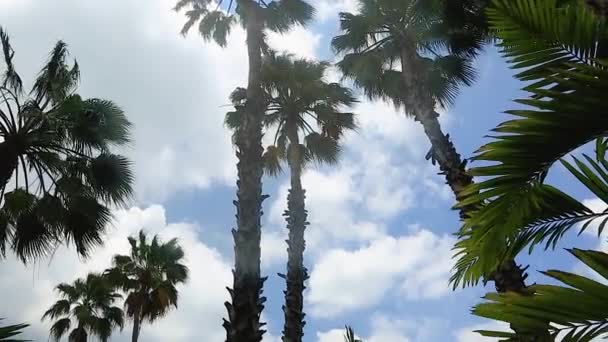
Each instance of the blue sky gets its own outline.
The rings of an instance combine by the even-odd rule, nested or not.
[[[182,290],[180,309],[153,326],[144,326],[142,338],[147,341],[223,341],[221,319],[224,315],[225,286],[231,283],[232,242],[229,230],[234,224],[234,159],[229,132],[221,126],[230,90],[245,83],[246,67],[243,31],[235,29],[225,50],[204,42],[194,34],[185,39],[177,34],[184,18],[170,11],[173,0],[92,1],[62,0],[3,0],[0,4],[0,22],[11,35],[19,71],[29,81],[56,40],[65,39],[82,69],[82,94],[112,99],[123,107],[135,125],[133,146],[125,152],[135,161],[137,197],[129,208],[117,209],[115,226],[110,230],[107,243],[88,260],[80,260],[68,249],[60,249],[53,259],[25,266],[11,258],[0,264],[0,290],[8,300],[0,308],[0,316],[33,324],[29,331],[37,341],[46,339],[48,324],[38,319],[52,300],[52,286],[107,267],[112,254],[127,251],[126,237],[142,228],[165,237],[179,236],[186,247],[193,280]],[[474,342],[486,340],[466,332],[489,322],[470,316],[470,308],[486,290],[481,286],[453,292],[448,287],[452,234],[458,227],[458,216],[451,210],[452,196],[435,169],[424,158],[429,146],[420,126],[385,104],[363,100],[357,108],[361,131],[348,137],[341,165],[335,168],[311,168],[304,176],[310,219],[306,260],[311,276],[306,296],[307,320],[305,341],[340,342],[343,324],[352,324],[366,341],[447,341]],[[506,117],[502,112],[513,107],[511,100],[520,96],[520,84],[492,47],[477,62],[479,81],[472,87],[464,89],[453,107],[447,109],[440,120],[466,158],[485,141],[482,136]],[[265,192],[272,196],[265,203],[263,254],[264,271],[270,278],[264,291],[269,300],[264,315],[271,329],[265,340],[277,342],[281,330],[282,280],[275,275],[285,269],[284,232],[282,217],[287,186],[285,178],[265,179]],[[269,35],[272,46],[304,57],[334,60],[328,45],[337,28],[337,12],[353,8],[353,0],[315,0],[320,16],[308,30],[299,28],[283,37]],[[531,280],[540,280],[535,271],[553,267],[570,270],[578,266],[562,250],[523,257],[521,261],[531,264]],[[593,199],[560,168],[555,168],[548,180],[582,199]],[[567,237],[560,246],[596,247],[599,241],[594,237]],[[129,326],[123,333],[115,335],[112,340],[127,341]]]

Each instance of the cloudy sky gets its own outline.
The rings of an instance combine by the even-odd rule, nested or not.
[[[231,283],[233,206],[235,175],[235,159],[228,132],[222,124],[231,90],[246,83],[245,33],[235,28],[225,49],[203,42],[196,33],[186,38],[177,35],[184,18],[171,10],[175,0],[0,0],[0,24],[10,33],[16,53],[16,66],[25,80],[30,82],[57,39],[67,42],[82,71],[81,93],[85,96],[107,98],[120,104],[134,123],[134,144],[125,152],[135,161],[137,196],[128,208],[116,211],[116,219],[104,245],[90,259],[80,260],[71,250],[61,249],[51,259],[25,266],[10,257],[0,263],[0,317],[32,323],[26,337],[42,341],[48,338],[48,323],[39,321],[43,313],[54,300],[53,286],[108,267],[112,254],[128,252],[127,237],[142,228],[167,238],[178,236],[187,251],[187,263],[191,271],[191,281],[180,289],[180,308],[153,326],[143,326],[142,341],[223,341],[225,287]],[[311,168],[304,175],[310,219],[306,260],[311,274],[306,295],[306,341],[341,342],[344,324],[353,325],[365,342],[446,341],[470,342],[485,341],[470,330],[495,327],[492,323],[470,316],[469,311],[486,289],[482,287],[451,291],[448,286],[457,216],[450,208],[454,199],[435,168],[423,159],[429,147],[420,127],[386,104],[362,100],[356,109],[361,129],[348,137],[341,165],[332,169]],[[462,93],[455,106],[444,111],[441,120],[463,154],[469,156],[483,141],[484,134],[506,116],[501,114],[519,94],[519,85],[492,48],[478,60],[479,82]],[[263,246],[263,270],[270,278],[264,291],[269,299],[264,315],[270,330],[264,341],[278,341],[281,329],[282,281],[275,274],[284,270],[285,254],[283,213],[288,184],[285,178],[265,179],[265,192],[272,196],[265,203]],[[337,13],[354,8],[354,0],[313,0],[319,14],[309,29],[297,28],[285,36],[269,35],[273,47],[309,58],[334,60],[328,43],[337,30]],[[559,250],[549,255],[537,254],[521,259],[538,270],[556,266],[566,270],[579,267]],[[556,169],[550,178],[562,187],[573,184],[562,170]],[[590,234],[575,241],[578,247],[591,247],[599,244]],[[576,196],[600,208],[590,195],[577,189]],[[128,341],[129,325],[122,334],[115,334],[111,341]],[[565,240],[563,247],[570,247],[575,240]],[[532,280],[541,279],[533,269]]]

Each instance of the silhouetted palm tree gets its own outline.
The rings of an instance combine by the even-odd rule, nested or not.
[[[133,320],[132,342],[137,342],[141,329],[141,324],[145,321],[152,323],[156,320],[166,315],[173,305],[177,309],[178,301],[178,292],[175,286],[188,280],[188,268],[181,263],[185,255],[176,238],[164,243],[155,235],[149,243],[144,232],[140,231],[138,238],[129,237],[131,251],[130,255],[115,255],[113,259],[113,267],[105,272],[108,278],[126,293],[125,305],[127,316]]]
[[[122,330],[124,324],[123,311],[118,307],[113,305],[117,298],[122,298],[114,290],[107,278],[97,274],[90,274],[84,279],[78,279],[72,284],[61,283],[56,288],[61,297],[50,309],[45,312],[42,318],[55,321],[50,330],[50,337],[57,342],[68,333],[74,322],[76,324],[68,336],[69,342],[86,342],[89,336],[96,336],[103,342],[109,341],[113,329],[117,327]]]

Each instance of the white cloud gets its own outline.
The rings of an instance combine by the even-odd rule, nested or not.
[[[238,25],[232,30],[227,47],[223,49],[212,43],[205,43],[194,29],[186,39],[180,36],[179,31],[185,19],[183,13],[172,12],[175,0],[135,0],[126,2],[119,0],[107,0],[103,6],[88,1],[59,0],[50,2],[12,1],[1,0],[0,22],[10,34],[16,51],[16,66],[25,79],[29,83],[57,39],[62,39],[68,43],[71,53],[80,63],[82,76],[81,91],[84,95],[111,99],[121,106],[134,124],[133,147],[126,152],[135,160],[138,200],[148,203],[164,200],[177,191],[195,188],[208,188],[213,182],[233,186],[235,177],[235,159],[229,132],[223,126],[224,115],[228,108],[228,95],[235,87],[246,85],[247,65],[244,30]],[[311,57],[321,37],[301,28],[296,28],[284,38],[272,35],[277,48]],[[62,18],[59,22],[48,18]]]
[[[312,59],[316,57],[316,51],[321,40],[322,35],[311,31],[301,26],[296,26],[285,34],[281,34],[273,32],[267,33],[269,44],[271,47],[281,52],[285,50],[297,56]]]
[[[475,331],[479,330],[500,331],[510,331],[507,323],[499,322],[490,322],[460,329],[454,333],[457,342],[493,342],[497,340],[494,338],[484,337]]]
[[[355,330],[355,337],[367,342],[383,342],[387,341],[396,342],[408,342],[412,341],[421,342],[427,342],[436,341],[443,327],[446,327],[446,322],[441,320],[421,318],[411,319],[398,319],[392,318],[385,314],[376,313],[371,316],[370,323],[370,335],[362,337]],[[345,329],[333,329],[325,332],[317,332],[317,342],[344,342]]]
[[[358,8],[358,0],[315,0],[314,2],[317,12],[317,19],[322,22],[332,20],[336,21],[338,12],[347,12],[356,13]]]
[[[180,287],[179,310],[172,310],[168,316],[152,325],[143,325],[142,339],[148,341],[191,341],[195,340],[222,341],[225,334],[221,326],[221,317],[225,316],[224,302],[228,297],[225,287],[230,284],[231,276],[230,267],[217,251],[205,245],[199,238],[199,227],[189,223],[166,223],[164,208],[160,206],[152,206],[145,209],[133,208],[117,212],[115,227],[111,229],[106,239],[104,247],[98,248],[89,260],[80,260],[72,250],[62,247],[55,254],[51,262],[27,267],[12,258],[2,262],[2,273],[0,273],[0,290],[3,294],[3,308],[21,308],[10,313],[11,320],[31,323],[33,325],[26,330],[27,337],[36,340],[45,340],[48,335],[49,322],[39,323],[43,312],[56,300],[53,291],[54,287],[61,282],[70,282],[92,271],[102,271],[109,266],[113,255],[119,253],[123,254],[129,252],[128,236],[135,234],[143,227],[150,235],[157,234],[165,240],[177,236],[186,253],[186,264],[190,270],[190,279],[187,284]],[[112,341],[129,341],[130,325],[123,332],[113,336]]]
[[[332,317],[349,311],[365,309],[378,304],[393,288],[397,288],[410,300],[437,298],[449,292],[448,280],[451,267],[451,248],[455,240],[449,236],[439,236],[427,230],[420,230],[409,235],[405,235],[398,238],[388,236],[372,241],[368,246],[354,250],[336,249],[325,251],[313,268],[309,284],[310,291],[307,300],[310,305],[311,314],[317,317]]]

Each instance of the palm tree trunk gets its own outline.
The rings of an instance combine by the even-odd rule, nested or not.
[[[466,173],[466,164],[458,153],[454,145],[450,140],[448,135],[444,134],[438,120],[438,115],[435,111],[435,101],[420,90],[420,84],[424,84],[425,79],[420,79],[419,74],[416,70],[421,70],[419,57],[409,51],[416,51],[414,47],[404,47],[401,53],[402,74],[407,92],[405,101],[410,109],[414,114],[415,120],[421,123],[432,147],[433,159],[438,162],[440,169],[457,200],[463,200],[462,191],[468,186],[473,184],[473,177]],[[490,275],[490,280],[494,281],[496,290],[500,292],[513,292],[528,295],[527,287],[525,283],[526,275],[525,270],[513,260],[505,260],[502,265]],[[465,207],[460,209],[460,216],[463,221],[473,207]],[[517,327],[511,327],[515,331],[524,333],[524,330]],[[542,331],[539,336],[546,336]],[[526,335],[530,333],[525,331]]]
[[[291,176],[291,188],[287,197],[288,208],[285,214],[289,233],[287,242],[288,248],[287,275],[279,275],[286,280],[285,302],[283,306],[284,318],[283,342],[301,342],[304,334],[303,330],[305,325],[303,307],[303,293],[305,289],[305,282],[308,278],[307,270],[304,265],[303,258],[305,247],[304,233],[307,225],[307,211],[305,207],[305,191],[301,185],[302,162],[297,127],[289,127],[290,150],[288,152],[288,160]]]
[[[235,268],[233,272],[233,288],[229,290],[231,301],[225,303],[228,313],[228,318],[223,325],[227,333],[226,342],[260,342],[265,331],[262,328],[265,323],[259,322],[265,299],[262,295],[262,290],[265,279],[261,277],[260,262],[261,250],[260,252],[262,204],[265,197],[262,196],[262,179],[263,169],[262,158],[263,150],[261,142],[264,105],[260,80],[261,62],[261,48],[263,40],[263,25],[259,7],[256,2],[249,0],[242,0],[238,3],[247,12],[247,21],[246,25],[249,66],[246,112],[242,127],[236,131],[237,163],[238,178],[237,183],[237,201],[234,202],[237,208],[237,228],[232,230],[235,246]]]
[[[138,308],[134,316],[133,325],[132,338],[132,342],[137,342],[140,334],[141,326],[141,308]]]

